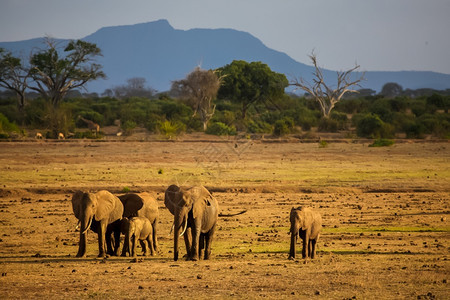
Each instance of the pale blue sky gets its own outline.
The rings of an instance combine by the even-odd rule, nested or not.
[[[251,33],[269,47],[284,52],[298,61],[310,64],[307,55],[314,49],[321,66],[329,69],[340,70],[353,67],[356,62],[361,65],[361,70],[375,71],[424,70],[450,74],[450,0],[187,0],[0,0],[0,41],[14,41],[46,36],[77,39],[82,38],[105,26],[128,25],[162,19],[167,19],[174,28],[186,30],[193,28],[231,28]]]

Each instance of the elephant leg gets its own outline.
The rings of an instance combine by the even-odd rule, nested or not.
[[[112,245],[114,241],[116,240],[111,238],[112,234],[112,231],[107,227],[105,235],[106,247],[106,253],[109,255],[114,255],[113,247]]]
[[[313,259],[315,258],[316,250],[316,244],[317,240],[316,239],[312,239],[314,240],[311,240],[311,258]]]
[[[201,232],[201,222],[202,221],[198,220],[195,223],[194,228],[192,228],[192,247],[190,260],[197,261],[198,261],[199,257],[198,258],[199,250],[199,243]]]
[[[148,249],[146,244],[146,240],[139,240],[142,250],[144,256],[148,256]]]
[[[212,243],[215,233],[216,225],[214,225],[212,229],[205,235],[205,246],[204,259],[207,260],[210,258],[211,252],[211,247]]]
[[[107,224],[106,222],[100,222],[98,230],[98,237],[99,253],[98,257],[105,257],[106,255],[106,243],[105,239]]]
[[[192,231],[191,227],[189,227],[186,230],[185,234],[184,232],[184,238],[186,249],[187,254],[186,255],[186,259],[189,260],[191,256],[192,246]]]
[[[198,253],[199,251],[198,256],[200,260],[202,257],[202,252],[205,248],[205,240],[206,234],[202,233],[200,235],[199,242],[199,246]]]
[[[153,256],[155,255],[155,252],[153,238],[151,233],[147,238],[146,241],[148,245],[148,247],[150,251],[150,255]]]
[[[124,241],[121,255],[122,257],[126,257],[127,255],[127,251],[128,253],[130,248],[129,242],[129,240],[126,234],[125,237]]]
[[[308,241],[305,237],[305,239],[303,239],[302,250],[302,257],[304,260],[307,256]]]
[[[302,232],[301,236],[303,240],[302,257],[304,259],[306,258],[309,251],[309,242],[310,236],[307,231],[300,232]]]
[[[312,246],[312,240],[308,240],[308,257],[311,258]]]
[[[120,236],[121,232],[120,231],[120,227],[114,231],[114,256],[119,256],[120,246]]]
[[[131,242],[132,243],[131,248],[131,255],[132,257],[136,257],[136,245],[137,247],[136,238],[137,240],[136,235],[133,235],[131,239],[132,239]]]

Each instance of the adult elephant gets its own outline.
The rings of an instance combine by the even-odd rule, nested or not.
[[[152,227],[152,238],[155,251],[158,251],[157,230],[157,225],[159,218],[159,213],[157,200],[148,193],[145,192],[141,193],[129,193],[124,195],[118,196],[123,205],[124,209],[123,213],[123,217],[130,219],[133,217],[143,217],[147,218],[150,222]],[[129,246],[127,240],[125,240],[122,252],[122,256],[125,256]]]
[[[320,214],[306,207],[299,207],[297,208],[292,208],[290,214],[290,220],[291,226],[290,230],[291,238],[290,250],[289,259],[294,259],[296,254],[296,250],[295,248],[298,236],[303,240],[302,259],[307,257],[314,258],[315,256],[316,249],[316,244],[319,238],[320,233],[322,225],[322,219]]]
[[[105,190],[102,190],[96,193],[85,193],[81,191],[76,191],[72,198],[72,206],[75,217],[79,220],[80,226],[80,236],[79,247],[77,257],[86,257],[87,231],[90,229],[98,234],[98,240],[99,252],[98,257],[104,257],[108,254],[113,255],[118,255],[120,244],[120,222],[123,212],[123,206],[118,197]],[[114,249],[112,249],[111,235],[114,231]]]
[[[179,256],[178,241],[180,235],[184,235],[187,254],[187,260],[198,260],[201,256],[201,252],[204,248],[204,260],[210,259],[211,250],[211,246],[215,231],[217,222],[219,209],[217,201],[204,186],[196,186],[188,188],[181,188],[175,185],[171,185],[166,189],[164,204],[174,216],[174,260],[177,261]]]

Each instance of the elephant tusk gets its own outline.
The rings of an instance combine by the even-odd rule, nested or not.
[[[174,222],[170,230],[169,235],[169,237],[172,233],[174,229],[175,225],[175,224]]]
[[[75,228],[75,231],[78,231],[80,229],[80,225],[81,221],[79,220]]]
[[[187,219],[185,216],[185,222],[184,229],[180,235],[181,236],[183,236],[187,228]]]
[[[86,228],[82,233],[82,235],[86,234],[86,232],[90,229],[92,221],[92,218],[90,218],[89,222]]]

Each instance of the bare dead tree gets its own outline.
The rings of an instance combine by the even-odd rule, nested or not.
[[[357,64],[352,68],[346,71],[337,71],[337,86],[335,89],[331,88],[325,83],[323,73],[318,65],[316,56],[313,51],[309,56],[312,61],[315,68],[313,84],[306,83],[303,78],[297,79],[290,83],[290,84],[309,93],[319,103],[322,113],[325,118],[329,117],[331,112],[334,107],[342,98],[347,93],[358,93],[358,91],[350,88],[356,86],[360,87],[359,83],[364,79],[364,73],[358,78],[354,80],[349,79],[352,72],[360,68]]]
[[[205,129],[206,131],[209,120],[213,117],[216,106],[212,104],[215,97],[216,97],[221,84],[221,78],[219,78],[213,70],[203,70],[199,67],[197,67],[190,73],[189,73],[185,79],[172,82],[172,91],[178,94],[182,98],[186,100],[188,104],[193,108],[194,112],[193,117],[198,113],[203,124],[204,131]]]

